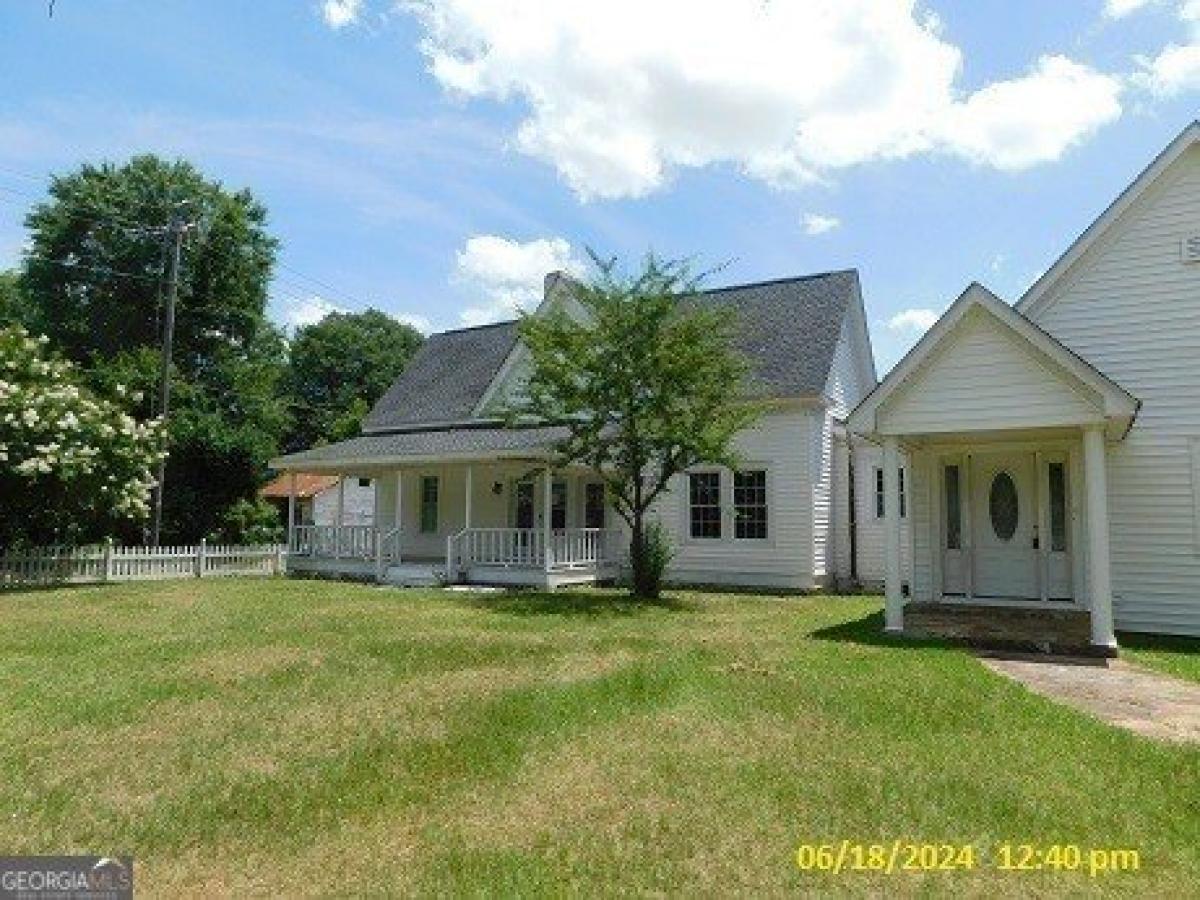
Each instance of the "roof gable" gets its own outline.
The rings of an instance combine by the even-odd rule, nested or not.
[[[1200,119],[1191,123],[1168,145],[1068,248],[1055,262],[1025,293],[1015,305],[1024,316],[1035,318],[1057,298],[1059,285],[1075,270],[1081,261],[1153,187],[1188,150],[1200,142]]]
[[[1123,434],[1137,411],[1138,400],[980,285],[972,284],[849,418],[849,429],[858,433],[908,433],[983,429],[985,420],[997,427],[1037,427],[1053,424],[1081,424],[1084,420],[1111,421],[1116,432]]]
[[[365,419],[363,429],[367,433],[439,423],[468,421],[473,418],[476,406],[517,341],[517,323],[511,321],[431,335]]]

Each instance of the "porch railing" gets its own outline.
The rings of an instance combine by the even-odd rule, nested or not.
[[[447,570],[452,576],[472,567],[538,568],[550,570],[596,567],[617,563],[620,558],[620,533],[611,529],[588,528],[557,529],[550,532],[548,543],[545,530],[533,528],[467,528],[447,538]]]
[[[375,525],[299,525],[292,529],[288,552],[293,556],[378,561],[379,530]]]

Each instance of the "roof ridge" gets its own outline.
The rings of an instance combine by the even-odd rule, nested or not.
[[[471,326],[466,326],[434,332],[428,336],[431,337],[440,335],[455,334],[477,331],[502,326],[509,326],[518,324],[519,319],[509,319],[494,322]]]
[[[846,267],[848,268],[837,269],[814,273],[760,280],[699,290],[692,295],[698,295],[745,289],[787,283],[814,280],[838,275],[853,274],[857,276],[858,272],[857,267]]]

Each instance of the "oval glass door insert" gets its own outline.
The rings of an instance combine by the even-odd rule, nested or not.
[[[989,497],[989,512],[991,524],[995,535],[1002,541],[1009,541],[1015,533],[1019,517],[1019,509],[1017,489],[1011,475],[1007,472],[1000,472],[994,478],[991,485]]]

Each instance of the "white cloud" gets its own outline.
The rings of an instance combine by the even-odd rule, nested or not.
[[[429,318],[425,316],[417,314],[402,313],[393,315],[395,319],[410,326],[422,334],[429,334],[432,328],[432,324]]]
[[[805,233],[812,236],[821,235],[840,227],[841,222],[840,218],[814,213],[805,213],[801,219],[801,225]]]
[[[1180,0],[1177,6],[1177,15],[1189,32],[1189,43],[1170,43],[1152,57],[1142,56],[1135,57],[1141,69],[1131,77],[1131,82],[1158,97],[1169,98],[1188,91],[1200,90],[1200,0]]]
[[[1061,56],[1044,56],[1029,74],[1012,80],[993,83],[948,110],[943,125],[954,134],[954,151],[981,163],[1007,170],[1023,169],[1038,163],[1057,159],[1070,147],[1082,141],[1103,125],[1116,120],[1121,114],[1119,81]]]
[[[998,273],[1005,265],[1007,261],[1007,256],[1003,253],[996,253],[993,257],[990,263],[990,268],[993,273]]]
[[[927,308],[910,308],[893,315],[887,322],[887,326],[890,330],[898,332],[912,332],[923,333],[935,324],[940,317],[940,312]]]
[[[472,326],[510,318],[520,310],[533,310],[543,298],[544,276],[555,271],[578,272],[582,268],[567,241],[558,237],[519,242],[495,235],[484,234],[470,237],[456,256],[454,279],[468,285],[483,301],[464,310],[460,317],[464,325]]]
[[[1122,18],[1155,2],[1155,0],[1106,0],[1104,11],[1106,17],[1115,19]]]
[[[346,312],[347,310],[317,295],[305,298],[288,299],[284,305],[284,316],[286,326],[292,330],[318,323],[329,314],[335,312]]]
[[[339,29],[355,23],[361,15],[363,6],[363,0],[324,0],[321,9],[324,20],[332,28]]]
[[[640,196],[662,187],[675,169],[731,162],[753,177],[781,187],[811,181],[843,166],[941,151],[1006,170],[1057,160],[1065,150],[1120,115],[1119,80],[1057,55],[1041,58],[1029,73],[964,95],[958,84],[964,63],[960,49],[945,39],[939,21],[920,12],[912,0],[820,0],[768,3],[757,0],[610,0],[604,4],[588,0],[507,0],[404,0],[426,30],[421,46],[435,78],[449,91],[463,97],[523,101],[529,112],[515,134],[518,148],[552,164],[581,197]]]
[[[1138,61],[1143,70],[1134,76],[1134,82],[1161,97],[1171,97],[1190,90],[1200,89],[1200,42],[1184,45],[1172,44],[1167,46],[1153,58],[1139,57]]]

